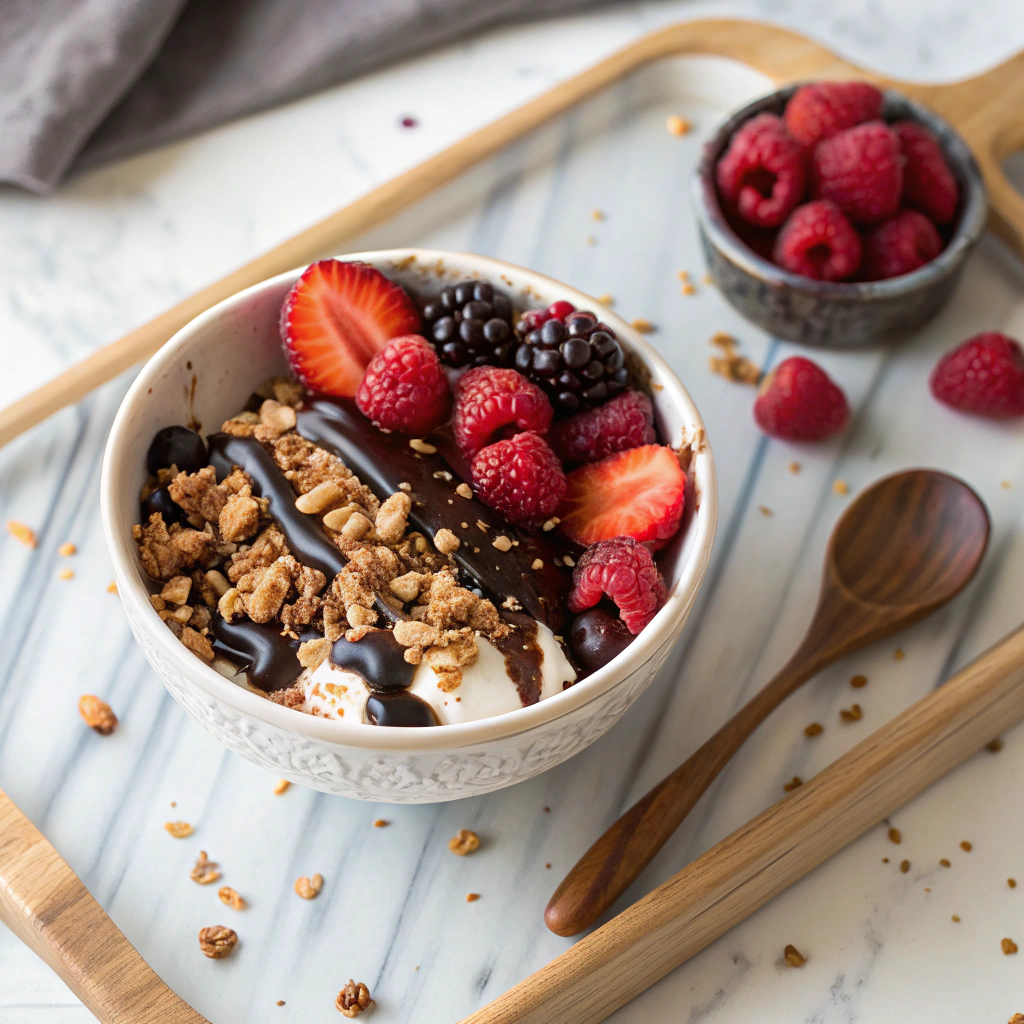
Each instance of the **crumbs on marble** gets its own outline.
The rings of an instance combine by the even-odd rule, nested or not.
[[[951,862],[946,858],[941,858],[939,862],[941,867],[947,868],[951,868]]]
[[[891,826],[887,833],[889,841],[897,845],[902,842],[902,835],[900,830]]]
[[[844,496],[849,493],[849,486],[843,479],[837,479],[833,484],[833,490],[837,495]]]
[[[1004,744],[1001,738],[997,737],[987,743],[985,749],[992,753],[999,753],[1003,748]]]
[[[800,463],[795,461],[788,462],[788,469],[790,473],[795,475],[800,473],[802,468]]]
[[[296,894],[306,900],[312,900],[319,894],[323,886],[323,879],[321,874],[317,873],[310,877],[304,876],[299,877],[295,882],[293,887]]]
[[[6,524],[9,534],[17,541],[27,547],[34,549],[37,545],[37,538],[33,529],[23,522],[13,519],[9,519]]]
[[[604,293],[597,297],[597,302],[603,305],[611,307],[614,306],[615,302],[613,296],[607,293]]]
[[[961,849],[965,852],[971,852],[973,848],[973,844],[969,841],[965,840],[959,844]]]
[[[905,874],[909,872],[911,865],[910,860],[903,860],[900,864],[899,868],[900,872]]]
[[[187,838],[193,834],[194,830],[192,825],[183,821],[169,821],[164,823],[164,828],[173,838]]]
[[[80,697],[78,704],[79,713],[87,725],[101,735],[110,735],[118,725],[118,719],[108,704],[96,695],[87,694]]]
[[[731,382],[757,386],[762,377],[762,370],[752,361],[738,352],[736,339],[725,332],[720,331],[711,336],[710,344],[721,353],[709,356],[708,364],[711,371],[722,378]]]
[[[784,784],[783,788],[786,793],[791,792],[803,785],[803,780],[798,776],[793,776],[793,778],[788,782]]]
[[[290,781],[282,778],[277,780],[273,788],[273,793],[276,795],[281,795],[287,791],[291,785]]]
[[[803,966],[807,962],[807,958],[797,950],[795,946],[791,944],[786,944],[784,951],[784,960],[787,965],[794,968],[798,968]]]
[[[390,823],[386,820],[382,819],[376,819],[373,823],[374,827],[379,828],[387,827]]]
[[[217,863],[210,860],[206,851],[201,850],[194,866],[190,872],[190,878],[198,884],[207,885],[219,880],[222,876]]]
[[[824,728],[820,723],[814,722],[804,728],[804,735],[810,739],[823,733]]]
[[[200,949],[204,956],[213,959],[219,959],[228,956],[236,946],[238,939],[237,932],[221,924],[202,928],[199,932],[199,941]]]
[[[690,132],[693,126],[690,120],[674,113],[666,118],[666,131],[671,135],[678,137],[684,136]]]
[[[363,982],[356,983],[351,978],[346,986],[339,992],[335,1000],[335,1008],[346,1017],[353,1018],[374,1005],[374,1001],[371,997],[367,987]]]
[[[466,902],[474,902],[480,899],[480,894],[471,892],[467,894],[466,898]]]
[[[863,713],[859,704],[855,703],[848,709],[842,709],[840,712],[840,717],[843,722],[848,722],[859,721],[862,717]]]
[[[1011,938],[1003,938],[1001,941],[1002,952],[1006,955],[1012,955],[1018,953],[1018,946]]]
[[[760,512],[764,517],[769,518],[773,517],[774,513],[770,508],[764,505],[759,505],[758,508]]]
[[[218,896],[221,902],[235,910],[240,911],[245,909],[246,905],[245,901],[236,890],[228,886],[223,886],[218,891]]]
[[[856,689],[863,688],[868,682],[867,677],[861,674],[856,674],[850,678],[850,686]]]
[[[630,322],[630,326],[639,333],[644,334],[653,333],[656,329],[654,324],[650,321],[644,318],[636,318]]]
[[[74,556],[77,552],[77,546],[72,542],[65,542],[60,545],[57,552],[60,556],[65,557]]]
[[[904,659],[905,655],[904,651],[898,648],[894,653],[894,660],[899,661]]]
[[[111,581],[108,585],[106,589],[106,593],[111,593],[116,595],[118,593],[116,581]]]
[[[460,829],[455,836],[450,839],[448,845],[450,851],[459,856],[465,856],[474,852],[480,848],[480,840],[478,835],[474,831],[466,829]]]

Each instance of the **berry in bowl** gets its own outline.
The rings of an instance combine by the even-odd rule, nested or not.
[[[817,82],[786,88],[752,103],[730,118],[707,145],[694,180],[693,195],[703,246],[711,274],[728,300],[746,317],[773,334],[791,341],[831,347],[858,346],[908,333],[934,315],[951,294],[967,256],[981,238],[987,214],[987,200],[978,167],[966,144],[948,123],[924,107],[891,90],[883,91],[865,82]]]
[[[103,518],[132,629],[166,685],[188,712],[231,748],[290,780],[359,798],[412,802],[447,800],[503,787],[554,766],[601,735],[647,686],[682,628],[707,564],[715,523],[715,471],[697,411],[671,371],[629,326],[568,287],[504,263],[468,255],[404,250],[325,260],[240,293],[185,327],[143,370],[117,415],[104,462]]]

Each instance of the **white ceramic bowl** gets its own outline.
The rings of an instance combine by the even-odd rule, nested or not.
[[[493,791],[537,775],[580,751],[610,728],[649,684],[681,632],[708,565],[717,518],[716,474],[700,416],[689,395],[660,356],[626,323],[586,295],[543,276],[497,260],[468,254],[409,249],[354,254],[341,258],[369,262],[411,289],[438,289],[446,283],[480,276],[503,288],[523,309],[566,298],[580,308],[595,308],[616,331],[626,349],[647,367],[660,435],[674,446],[694,442],[684,529],[660,559],[670,594],[662,610],[624,653],[570,689],[530,707],[481,721],[421,729],[376,727],[314,717],[277,705],[225,678],[186,650],[150,607],[147,578],[141,569],[130,531],[139,518],[138,495],[145,476],[145,454],[155,430],[196,419],[208,433],[240,409],[260,382],[287,370],[278,334],[279,308],[301,270],[286,273],[248,289],[213,307],[181,330],[145,365],[122,403],[108,439],[101,479],[102,516],[119,592],[136,640],[172,695],[192,717],[228,747],[276,775],[319,790],[366,800],[411,803],[446,801]]]

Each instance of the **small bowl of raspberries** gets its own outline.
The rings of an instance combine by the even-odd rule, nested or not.
[[[750,104],[731,116],[707,144],[695,176],[693,196],[709,271],[727,299],[746,317],[777,337],[810,345],[841,348],[870,344],[906,335],[932,317],[950,296],[968,255],[982,237],[987,215],[987,198],[978,166],[965,142],[945,120],[901,94],[865,83],[820,81],[787,87]]]

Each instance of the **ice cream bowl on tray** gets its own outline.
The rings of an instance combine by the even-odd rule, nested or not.
[[[492,282],[519,311],[560,301],[594,312],[620,342],[634,387],[650,396],[658,440],[675,454],[685,476],[685,504],[679,529],[656,555],[665,586],[657,613],[622,651],[571,683],[574,672],[554,671],[568,664],[556,634],[543,625],[545,655],[559,682],[554,692],[545,675],[543,699],[515,705],[470,696],[482,686],[470,664],[461,678],[472,714],[455,705],[427,729],[370,723],[340,699],[306,711],[271,699],[252,684],[254,659],[231,665],[231,636],[219,643],[220,612],[225,576],[207,600],[214,623],[195,595],[206,587],[203,565],[182,570],[194,579],[195,631],[215,641],[213,662],[204,640],[185,646],[181,624],[190,614],[173,593],[161,599],[163,580],[155,581],[140,560],[140,496],[153,487],[151,442],[162,428],[184,423],[204,435],[220,481],[248,456],[220,426],[243,410],[260,406],[253,394],[269,380],[290,373],[281,338],[282,306],[306,268],[285,273],[248,289],[209,309],[176,334],[144,367],[123,400],[107,442],[101,481],[102,516],[118,589],[134,635],[168,690],[189,715],[230,749],[280,777],[319,790],[360,799],[404,803],[447,801],[497,790],[532,777],[568,759],[605,733],[649,685],[683,629],[708,565],[717,519],[716,472],[699,412],[681,382],[645,340],[618,317],[571,287],[502,261],[464,253],[405,249],[348,254],[339,261],[369,265],[418,300],[466,282]],[[393,457],[357,442],[345,462],[371,489],[414,449],[416,458],[436,458],[433,444],[400,440]],[[432,480],[455,487],[452,473],[436,470],[401,487],[429,519]],[[294,493],[282,498],[268,479],[252,489],[262,516],[269,509],[296,518]],[[292,659],[304,630],[262,626],[278,654],[282,632]],[[508,550],[479,546],[497,559],[550,541],[540,530]],[[313,515],[291,528],[315,533],[313,548],[328,535]],[[410,690],[441,706],[419,683],[422,665],[414,669]],[[291,548],[301,555],[304,541],[280,519]],[[317,415],[306,406],[299,410],[299,434]],[[491,651],[477,661],[500,672],[501,659]],[[254,654],[265,670],[276,654],[266,650]],[[244,413],[235,423],[259,421],[261,414]],[[183,519],[182,529],[203,525],[201,518]],[[252,509],[243,487],[238,507]],[[382,434],[373,443],[393,443],[392,435]],[[252,550],[236,543],[224,551]],[[573,559],[564,566],[571,584]],[[446,505],[465,500],[453,494]]]

